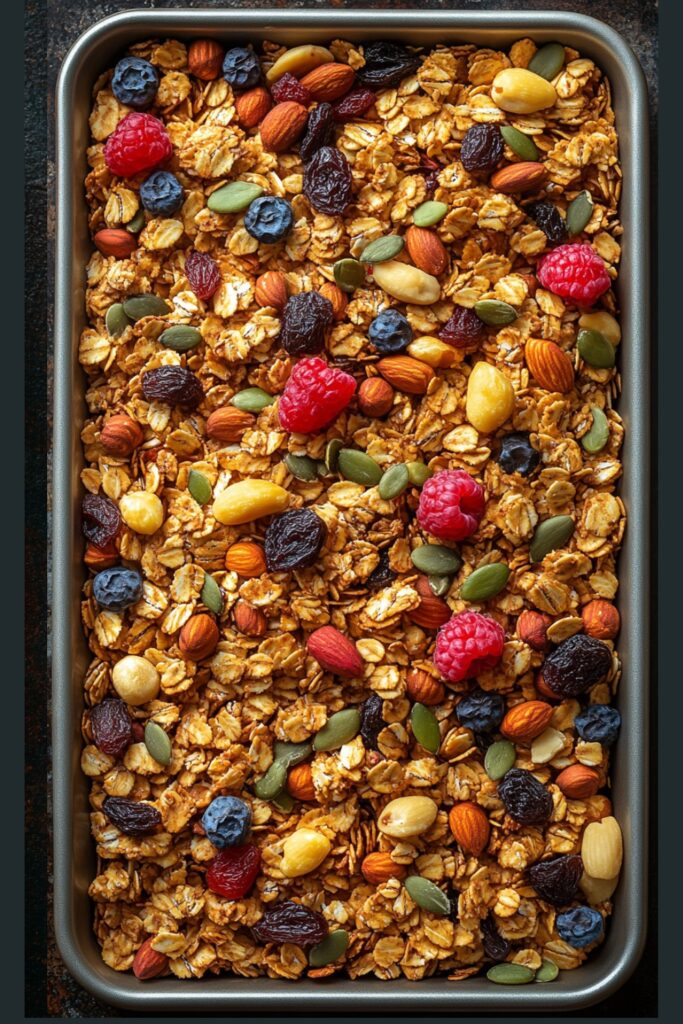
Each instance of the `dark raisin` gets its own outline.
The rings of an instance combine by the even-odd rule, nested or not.
[[[328,933],[328,925],[321,913],[289,900],[285,900],[268,907],[263,916],[252,928],[255,938],[261,942],[293,943],[302,947],[313,945],[322,941]]]
[[[508,941],[501,936],[491,918],[487,917],[481,921],[480,926],[485,954],[489,958],[497,962],[501,962],[505,960],[509,954],[510,950],[510,945]]]
[[[308,108],[311,101],[311,96],[309,91],[295,76],[290,73],[285,73],[271,88],[271,93],[276,103],[281,103],[287,101],[294,101]]]
[[[574,900],[578,893],[579,883],[583,870],[582,858],[578,855],[560,855],[548,860],[541,861],[531,866],[528,870],[528,876],[530,881],[540,898],[556,906],[566,905]]]
[[[382,549],[379,554],[379,562],[366,581],[367,585],[370,589],[379,589],[387,586],[396,579],[396,574],[391,568],[387,549]]]
[[[503,155],[504,147],[504,141],[498,125],[490,124],[477,124],[467,130],[462,140],[460,160],[467,171],[490,171],[496,167]]]
[[[279,340],[289,355],[313,355],[322,351],[325,344],[325,333],[334,323],[334,311],[331,301],[317,291],[308,291],[289,296],[281,316],[281,328]]]
[[[375,89],[385,89],[399,84],[403,79],[417,70],[420,64],[420,59],[418,55],[409,53],[407,49],[401,45],[393,42],[375,41],[366,45],[364,49],[365,65],[357,71],[357,78],[362,84]]]
[[[449,920],[455,923],[459,923],[459,892],[454,889],[449,889],[447,892],[450,908],[448,915]]]
[[[185,274],[192,290],[197,297],[202,300],[210,298],[217,290],[221,282],[221,274],[217,263],[209,254],[193,250],[187,256],[185,262]]]
[[[148,371],[142,375],[142,389],[144,397],[149,401],[156,401],[187,409],[193,409],[197,407],[203,398],[203,390],[200,382],[193,372],[181,366],[175,365],[167,365]]]
[[[298,508],[282,512],[272,518],[265,535],[265,551],[267,567],[269,572],[285,571],[310,566],[315,563],[327,537],[327,528],[325,523],[315,512],[308,508]]]
[[[133,740],[132,722],[125,702],[119,699],[106,699],[91,709],[90,722],[95,746],[102,752],[110,756],[121,757],[125,752]]]
[[[158,809],[150,804],[136,801],[121,797],[107,797],[104,802],[102,808],[106,816],[120,831],[129,836],[136,837],[153,832],[161,823],[161,815]]]
[[[376,99],[375,95],[371,90],[361,87],[354,87],[351,91],[332,105],[332,111],[334,122],[345,122],[353,118],[360,117],[366,114],[374,104]]]
[[[495,737],[488,733],[478,733],[474,732],[473,736],[477,749],[485,755],[489,747],[494,743]]]
[[[343,214],[353,197],[352,188],[352,174],[347,160],[343,153],[333,147],[322,146],[305,166],[303,177],[303,191],[316,212],[332,215]]]
[[[334,140],[334,123],[331,104],[324,102],[319,104],[308,115],[305,132],[300,145],[300,155],[303,162],[307,163],[320,148],[330,146]]]
[[[109,498],[98,495],[88,494],[83,497],[81,505],[82,523],[82,533],[89,542],[100,548],[106,547],[117,535],[121,526],[121,516],[117,505]]]
[[[360,733],[363,739],[366,749],[378,750],[377,740],[379,733],[384,729],[386,724],[382,716],[383,702],[377,693],[372,693],[363,703],[360,708],[361,720]]]
[[[455,348],[470,348],[476,346],[483,336],[485,329],[484,323],[475,313],[473,309],[457,306],[449,319],[440,330],[438,335],[441,340]]]
[[[498,785],[498,794],[510,816],[519,823],[525,825],[541,825],[548,821],[553,809],[553,803],[551,794],[535,777],[531,772],[523,769],[512,768],[506,774]]]
[[[438,180],[439,171],[430,171],[424,176],[425,187],[428,195],[433,195],[439,183]]]
[[[540,200],[526,204],[525,210],[541,229],[551,245],[558,245],[564,243],[568,236],[565,222],[558,208],[548,201]]]
[[[609,647],[603,641],[581,634],[577,634],[563,641],[546,657],[542,668],[544,680],[553,692],[562,697],[576,697],[601,680],[609,671],[613,662]]]
[[[460,725],[482,734],[490,734],[498,728],[505,714],[505,700],[501,694],[487,692],[476,686],[472,691],[461,699],[457,705],[455,713]]]
[[[537,468],[542,454],[531,446],[528,432],[513,432],[504,436],[496,460],[506,474],[517,472],[524,476],[529,475]]]

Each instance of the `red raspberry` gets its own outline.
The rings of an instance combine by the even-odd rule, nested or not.
[[[220,270],[217,263],[209,254],[193,250],[187,256],[185,262],[185,273],[192,290],[199,299],[204,300],[210,298],[218,288],[222,280]]]
[[[418,522],[423,529],[441,539],[451,541],[459,541],[469,536],[475,532],[483,516],[485,508],[484,489],[465,470],[444,470],[437,473],[425,482],[421,491],[417,513]]]
[[[604,262],[589,244],[581,243],[560,245],[542,257],[537,266],[537,277],[542,286],[552,292],[581,306],[590,306],[612,285]]]
[[[148,113],[133,112],[123,118],[105,144],[104,157],[108,168],[114,174],[125,178],[153,168],[165,161],[171,156],[173,147],[162,122]]]
[[[311,102],[311,96],[309,90],[298,81],[295,76],[290,73],[285,73],[271,88],[271,93],[276,103],[291,101],[297,102],[307,107]]]
[[[208,866],[206,877],[207,884],[210,890],[229,899],[239,899],[246,895],[251,888],[259,872],[261,860],[261,852],[259,848],[253,845],[248,844],[240,846],[228,847],[220,850]]]
[[[444,679],[451,683],[456,683],[475,676],[486,669],[492,668],[501,660],[505,639],[504,630],[494,619],[476,612],[465,612],[455,615],[441,628],[437,636],[434,654],[434,664]]]
[[[328,365],[321,357],[301,359],[295,366],[280,399],[279,408],[280,423],[287,430],[300,433],[311,433],[326,427],[347,407],[356,389],[356,381],[352,376]]]

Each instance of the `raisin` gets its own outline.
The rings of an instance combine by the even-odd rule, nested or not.
[[[396,577],[396,573],[391,569],[388,550],[384,549],[379,552],[379,562],[366,581],[367,585],[370,589],[377,589],[385,587],[394,581]]]
[[[199,380],[192,371],[177,365],[168,365],[147,371],[142,377],[142,389],[145,399],[149,401],[156,401],[187,409],[194,409],[201,401],[203,397],[203,390]]]
[[[106,699],[94,706],[90,714],[90,723],[95,746],[102,752],[110,756],[121,757],[133,740],[132,722],[125,702],[119,699]]]
[[[469,171],[489,171],[494,169],[502,157],[504,150],[504,141],[498,126],[491,124],[477,124],[467,130],[463,138],[461,147],[460,158],[464,168]]]
[[[581,634],[577,634],[561,642],[546,658],[542,667],[544,680],[554,693],[563,697],[576,697],[598,682],[609,672],[613,659],[609,648],[603,641]]]
[[[209,254],[192,250],[185,259],[185,274],[192,290],[198,299],[205,300],[211,297],[217,290],[222,280],[220,270],[217,263]]]
[[[333,147],[322,146],[305,166],[303,177],[303,191],[316,212],[332,215],[343,214],[352,199],[352,174],[347,160],[343,153]]]
[[[377,738],[379,734],[385,727],[385,722],[382,714],[383,702],[377,693],[372,693],[363,703],[360,708],[361,720],[360,733],[363,739],[366,749],[378,750]]]
[[[299,946],[304,947],[319,943],[327,936],[329,928],[325,919],[320,913],[288,899],[268,907],[263,916],[253,927],[252,932],[259,942],[293,943]]]
[[[486,956],[497,962],[501,962],[505,960],[509,954],[510,950],[510,945],[508,941],[501,936],[491,918],[487,917],[481,921],[480,925],[484,949]]]
[[[528,876],[530,881],[540,898],[556,906],[561,906],[570,903],[577,896],[579,883],[583,870],[583,863],[580,855],[560,855],[548,860],[538,862],[528,869]]]
[[[552,812],[553,804],[551,794],[535,777],[531,772],[523,769],[512,768],[505,775],[498,786],[498,794],[510,816],[519,823],[525,825],[541,825],[548,821]]]
[[[368,43],[364,48],[365,65],[357,71],[357,78],[362,84],[375,89],[385,89],[399,84],[401,80],[416,71],[420,64],[420,56],[409,53],[407,49],[398,43],[382,41]]]
[[[100,548],[106,547],[117,535],[121,526],[121,516],[117,505],[109,498],[98,495],[88,494],[83,497],[81,505],[82,521],[82,533],[89,542]]]
[[[485,330],[485,326],[483,322],[476,314],[473,309],[457,306],[449,319],[440,330],[438,335],[441,340],[455,348],[461,349],[474,347],[480,342]]]
[[[260,870],[261,852],[259,848],[250,844],[222,849],[209,864],[206,875],[207,887],[213,892],[230,899],[240,899],[249,893]]]
[[[334,124],[331,104],[323,102],[309,113],[304,135],[300,144],[300,155],[303,162],[308,162],[321,147],[328,147],[334,140]]]
[[[136,801],[121,797],[107,797],[104,801],[102,808],[106,816],[121,832],[128,836],[137,837],[153,832],[161,823],[161,815],[158,809],[150,804]]]
[[[356,117],[360,117],[367,113],[374,104],[376,99],[375,95],[371,90],[361,87],[354,87],[351,91],[332,105],[332,112],[334,121],[343,122]]]
[[[540,200],[526,204],[525,210],[541,229],[551,245],[558,245],[566,242],[568,236],[565,222],[558,208],[548,201]]]
[[[459,892],[454,889],[449,889],[447,892],[447,897],[449,901],[450,909],[447,917],[454,923],[459,923]]]
[[[311,96],[309,90],[291,73],[287,72],[275,83],[271,86],[271,93],[276,103],[280,103],[288,101],[296,102],[306,107],[311,103]]]
[[[424,179],[426,190],[428,195],[433,195],[439,183],[438,180],[438,171],[431,171],[426,173]]]
[[[280,341],[289,355],[313,355],[322,351],[325,343],[325,333],[334,323],[334,311],[331,301],[317,291],[300,292],[288,298],[281,317]]]
[[[268,571],[273,572],[285,571],[310,566],[315,563],[327,537],[327,528],[325,522],[309,508],[299,508],[286,511],[273,517],[266,531],[265,538],[265,552]]]
[[[541,453],[533,448],[529,439],[529,432],[511,432],[503,437],[500,449],[496,459],[504,472],[508,474],[517,472],[524,476],[530,475],[540,463]]]

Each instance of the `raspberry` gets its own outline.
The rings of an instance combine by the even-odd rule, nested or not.
[[[451,541],[459,541],[469,536],[475,532],[483,516],[485,508],[485,500],[483,488],[465,470],[442,470],[426,481],[421,491],[417,513],[418,522],[423,529],[441,539]]]
[[[434,664],[444,679],[451,683],[457,683],[468,678],[475,677],[482,671],[493,667],[501,660],[505,639],[504,630],[494,619],[476,612],[464,612],[455,615],[441,628],[437,636],[434,654]]]
[[[164,126],[158,119],[147,113],[134,112],[127,115],[108,138],[104,150],[105,163],[113,174],[123,177],[131,176],[155,167],[169,158],[172,153],[172,145]]]
[[[603,260],[589,244],[581,243],[561,245],[541,258],[537,267],[537,277],[542,286],[563,298],[568,299],[581,306],[591,306],[599,296],[609,289],[611,282]]]
[[[276,103],[281,103],[287,101],[293,101],[299,103],[304,106],[308,107],[311,102],[311,96],[309,90],[304,86],[290,73],[285,73],[271,88],[271,93]]]
[[[240,899],[249,892],[259,872],[261,860],[261,853],[259,848],[253,845],[245,845],[223,848],[210,863],[207,869],[206,879],[208,887],[211,891],[230,899]]]
[[[356,382],[353,377],[329,365],[319,356],[300,360],[293,369],[279,402],[279,416],[282,426],[289,431],[304,433],[315,432],[327,426],[347,407],[356,389]]]

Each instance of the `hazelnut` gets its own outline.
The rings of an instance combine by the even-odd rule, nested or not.
[[[157,669],[145,658],[134,655],[126,655],[114,665],[112,672],[112,683],[119,697],[130,705],[137,706],[145,703],[153,699],[157,696],[160,686],[160,678]]]
[[[288,297],[288,289],[285,275],[280,271],[268,271],[258,277],[255,286],[255,299],[260,307],[272,307],[281,312],[286,304]]]
[[[377,418],[383,416],[392,409],[395,393],[393,387],[381,377],[370,377],[362,382],[358,394],[358,400],[360,409],[365,416]]]
[[[255,637],[263,636],[267,630],[267,621],[265,615],[261,610],[250,605],[246,602],[242,600],[238,600],[233,611],[234,620],[236,629],[245,635]]]
[[[550,615],[531,610],[525,610],[520,615],[517,621],[516,631],[519,638],[537,651],[546,651],[551,647],[547,637],[547,630],[553,621]]]
[[[214,40],[205,40],[199,39],[191,42],[188,48],[187,58],[189,72],[205,82],[218,78],[221,71],[223,58],[223,47]]]
[[[119,502],[119,509],[124,522],[136,533],[149,536],[155,533],[162,526],[164,519],[164,512],[162,502],[156,494],[148,491],[134,491],[123,495]]]
[[[406,680],[407,695],[413,700],[428,706],[434,706],[439,704],[445,699],[445,688],[443,683],[424,670],[412,669],[407,673]]]
[[[584,606],[581,611],[584,630],[588,636],[602,640],[613,639],[617,636],[620,628],[620,616],[616,606],[603,599],[595,599]]]
[[[213,618],[205,613],[199,613],[190,617],[180,631],[178,643],[181,651],[189,658],[195,661],[200,661],[212,654],[216,647],[220,636],[218,628]]]
[[[304,801],[312,801],[316,799],[315,789],[313,784],[311,768],[310,764],[307,763],[294,766],[289,771],[287,779],[287,790],[293,798]]]
[[[132,418],[124,414],[117,414],[109,419],[104,426],[100,435],[100,443],[105,452],[113,457],[126,458],[142,443],[144,436],[140,425]]]
[[[331,302],[333,309],[333,314],[335,322],[340,322],[345,318],[348,301],[347,295],[335,283],[329,282],[325,282],[320,289],[320,293]]]

